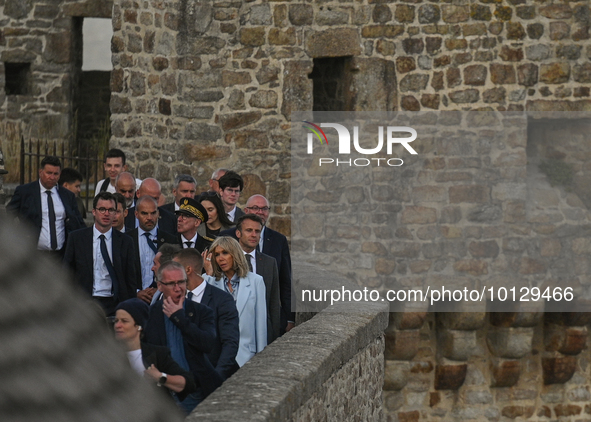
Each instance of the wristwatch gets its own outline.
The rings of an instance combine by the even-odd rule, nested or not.
[[[166,373],[162,373],[162,374],[158,381],[157,386],[160,387],[164,385],[166,383],[167,379],[167,375]]]

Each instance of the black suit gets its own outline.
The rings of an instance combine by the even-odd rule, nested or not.
[[[198,234],[196,242],[190,247],[197,249],[201,254],[205,249],[209,249],[209,248],[213,242],[213,240],[208,240],[202,236]],[[185,247],[183,240],[182,242],[181,234],[177,234],[177,243],[181,245],[184,249]]]
[[[133,243],[135,252],[133,258],[135,266],[139,281],[139,285],[138,289],[142,291],[141,261],[140,257],[139,236],[139,232],[137,227],[129,231],[126,230],[125,234],[133,239]],[[178,244],[177,238],[173,235],[164,231],[159,228],[157,231],[157,235],[156,248],[158,249],[162,244],[167,243],[174,244]],[[156,287],[154,284],[150,287]]]
[[[213,311],[206,306],[189,300],[185,300],[184,309],[178,311],[171,315],[170,320],[180,331],[182,335],[185,354],[191,372],[194,376],[198,389],[203,393],[204,397],[208,395],[221,385],[223,381],[210,362],[206,354],[211,352],[216,336]],[[144,332],[145,336],[144,340],[148,343],[161,346],[167,346],[166,329],[162,307],[162,301],[157,301],[150,309],[148,321]]]
[[[269,344],[280,336],[280,327],[281,323],[280,312],[280,297],[279,278],[276,260],[269,256],[260,252],[256,251],[256,274],[262,276],[265,283],[266,291],[266,299],[268,318],[267,340]]]
[[[176,210],[175,209],[175,202],[171,202],[173,203],[168,203],[160,207],[160,209],[167,211],[174,215]]]
[[[39,180],[27,184],[18,186],[15,191],[10,202],[6,207],[7,212],[18,217],[20,222],[27,222],[34,230],[30,239],[38,242],[42,226],[42,215],[41,190]],[[65,226],[66,240],[69,233],[75,230],[86,227],[78,208],[75,195],[64,187],[58,186],[58,194],[65,209],[66,218],[64,222]]]
[[[236,222],[239,218],[245,214],[243,210],[240,208],[236,206],[236,210],[235,211],[233,223],[237,223]]]
[[[131,239],[113,228],[112,233],[112,262],[117,280],[113,288],[113,292],[115,304],[128,299],[136,297],[136,291],[138,284],[138,280],[135,267],[132,260],[136,250]],[[93,292],[94,272],[93,243],[93,227],[88,227],[71,233],[68,239],[65,252],[64,261],[74,272],[77,283],[92,297]]]
[[[172,234],[177,234],[177,219],[174,213],[164,210],[160,207],[158,207],[159,212],[158,227],[159,229]],[[127,232],[133,230],[136,226],[136,218],[135,214],[136,206],[129,208],[128,213],[129,214],[125,217],[124,224]]]
[[[291,296],[292,280],[291,261],[288,242],[286,237],[282,234],[265,226],[263,234],[264,239],[263,244],[263,253],[272,257],[276,260],[279,273],[280,294],[281,308],[281,323],[280,332],[283,334],[288,321],[295,321],[295,312],[291,312]],[[220,233],[220,236],[230,236],[237,239],[235,228],[231,228]]]
[[[163,346],[158,346],[143,342],[141,342],[142,363],[147,370],[152,364],[161,372],[171,375],[182,375],[185,379],[185,388],[180,392],[174,394],[182,401],[187,395],[196,391],[196,386],[194,378],[192,374],[180,367],[178,363],[174,361],[168,348]],[[170,397],[169,390],[165,389],[168,394],[166,394]]]
[[[228,293],[214,286],[208,284],[204,281],[206,285],[201,300],[201,304],[205,305],[212,309],[214,314],[214,321],[217,332],[217,336],[212,349],[208,356],[212,364],[224,380],[230,376],[239,368],[235,358],[238,352],[240,332],[239,331],[239,318],[235,302],[232,296]]]

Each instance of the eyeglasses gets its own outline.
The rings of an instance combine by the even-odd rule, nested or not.
[[[192,218],[196,218],[197,217],[193,217],[185,214],[178,214],[177,217],[177,219],[184,220],[182,221],[188,220]]]
[[[101,207],[99,208],[95,208],[95,210],[102,214],[104,214],[108,212],[110,214],[115,214],[117,210],[113,208],[107,208]]]
[[[263,212],[267,212],[271,209],[270,208],[265,206],[266,207],[251,206],[253,207],[248,207],[244,208],[247,209],[251,210],[255,212],[261,211]]]
[[[164,286],[171,287],[175,287],[180,286],[186,284],[187,280],[188,279],[184,279],[184,280],[173,281],[164,283],[166,282],[159,281],[159,283],[163,285]]]
[[[225,188],[224,190],[229,193],[231,194],[235,194],[240,195],[241,191],[240,189]]]

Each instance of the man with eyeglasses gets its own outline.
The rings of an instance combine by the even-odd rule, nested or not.
[[[201,253],[211,245],[213,241],[211,238],[199,235],[197,231],[200,225],[207,222],[208,218],[208,214],[204,207],[196,200],[192,198],[182,198],[179,209],[176,211],[177,219],[178,240],[183,248],[195,248]]]
[[[93,226],[72,232],[67,241],[64,259],[64,263],[74,271],[76,280],[81,287],[96,301],[100,304],[107,316],[114,315],[115,309],[119,302],[135,297],[138,283],[135,267],[133,263],[134,247],[131,238],[112,228],[113,221],[116,213],[116,202],[112,194],[108,192],[101,192],[94,198],[92,212],[94,219]]]
[[[171,351],[172,357],[179,365],[193,374],[197,385],[197,392],[192,394],[180,403],[187,414],[222,383],[222,378],[215,370],[206,355],[212,350],[216,335],[213,312],[209,307],[191,300],[185,300],[187,281],[187,275],[183,266],[179,262],[170,261],[161,265],[157,273],[158,290],[162,292],[163,300],[159,300],[151,306],[144,339],[148,343],[160,346],[167,346]]]
[[[279,272],[279,278],[281,309],[281,316],[280,333],[281,335],[293,328],[295,323],[295,313],[291,311],[291,290],[292,282],[291,261],[289,247],[286,237],[282,234],[266,226],[270,211],[270,205],[268,201],[264,196],[256,194],[252,196],[248,199],[244,210],[246,214],[254,214],[260,217],[263,221],[263,225],[257,250],[276,259]],[[220,235],[232,236],[237,239],[236,230],[233,228],[221,232]]]
[[[159,211],[156,200],[152,196],[144,195],[138,199],[135,209],[135,217],[138,221],[138,227],[127,231],[126,234],[132,238],[135,249],[134,261],[138,275],[141,281],[141,285],[137,293],[137,297],[149,304],[156,290],[152,269],[153,261],[159,247],[165,243],[178,244],[176,236],[171,233],[161,230],[157,225],[159,217]]]
[[[225,210],[229,220],[233,222],[237,220],[241,216],[245,213],[238,207],[236,205],[244,186],[243,178],[237,173],[233,171],[228,171],[224,176],[219,179],[219,195],[222,201]]]

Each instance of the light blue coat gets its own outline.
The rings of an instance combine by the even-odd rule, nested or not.
[[[236,357],[237,364],[241,367],[257,353],[263,350],[267,343],[267,321],[266,296],[265,285],[262,277],[249,271],[245,277],[240,278],[236,306],[239,316],[239,324],[240,336],[238,353]],[[203,277],[210,284],[223,290],[225,290],[222,277],[218,281],[212,276],[208,276],[204,274]]]

